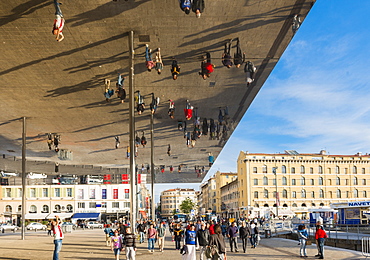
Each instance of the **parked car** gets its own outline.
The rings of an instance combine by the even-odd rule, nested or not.
[[[32,222],[34,223],[31,223],[28,225],[26,227],[27,230],[46,230],[47,228],[47,226],[37,222]]]
[[[70,222],[63,222],[61,226],[63,227],[64,226],[72,226],[73,231],[74,230],[78,227],[76,225]]]
[[[103,224],[102,223],[94,222],[88,222],[86,226],[88,227],[86,228],[103,228]]]
[[[9,223],[3,223],[5,224],[0,224],[0,232],[4,232],[10,230],[14,232],[14,231],[18,230],[18,227]]]

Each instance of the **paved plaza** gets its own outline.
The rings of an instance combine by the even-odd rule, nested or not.
[[[33,232],[29,231],[26,234],[26,240],[22,241],[19,232],[15,234],[11,233],[0,234],[0,259],[9,260],[51,260],[54,246],[52,237],[48,237],[44,231]],[[92,230],[77,230],[72,233],[66,233],[63,242],[63,246],[60,255],[60,259],[84,259],[89,260],[110,259],[114,259],[113,253],[105,245],[105,238],[103,230],[98,229]],[[269,259],[273,260],[288,259],[299,259],[299,248],[297,241],[278,238],[272,238],[266,239],[262,238],[260,245],[256,249],[247,248],[247,254],[240,253],[241,249],[241,245],[239,242],[239,253],[227,253],[227,260],[250,259]],[[146,247],[148,243],[138,244],[137,257],[138,260],[145,259],[145,260],[154,259],[166,260],[181,259],[180,252],[174,249],[174,244],[168,235],[166,239],[164,252],[155,251],[154,253],[149,253]],[[358,259],[365,259],[360,252],[330,247],[325,247],[325,259],[349,259],[353,260]],[[314,255],[317,253],[315,244],[308,246],[307,254],[310,256],[306,259],[315,259]],[[197,259],[199,259],[199,250],[197,253]],[[122,254],[121,259],[127,259]]]

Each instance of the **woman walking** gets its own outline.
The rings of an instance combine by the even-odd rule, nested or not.
[[[114,236],[111,237],[111,249],[114,253],[115,257],[116,260],[119,260],[120,254],[121,249],[123,244],[123,240],[121,236],[119,235],[119,231],[117,230],[114,231]]]
[[[214,234],[210,236],[210,238],[209,245],[211,246],[215,245],[217,249],[219,256],[219,260],[223,260],[226,259],[226,247],[224,237],[223,237],[221,228],[219,224],[216,224],[214,227]]]
[[[187,247],[187,253],[183,255],[183,260],[196,260],[196,234],[195,227],[192,223],[189,228],[185,233],[185,243]]]
[[[173,231],[174,235],[173,234],[173,239],[175,242],[175,246],[176,250],[180,250],[181,244],[180,246],[180,242],[183,236],[184,232],[181,228],[181,224],[178,223],[174,229]]]
[[[127,227],[124,239],[125,243],[126,257],[127,260],[135,260],[136,252],[136,239],[135,234],[132,233],[130,227]]]

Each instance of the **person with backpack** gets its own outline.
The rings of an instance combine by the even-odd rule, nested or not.
[[[114,233],[109,223],[104,230],[104,231],[106,238],[106,245],[109,246],[111,245],[111,236],[115,235],[114,234]]]
[[[214,225],[214,234],[210,236],[209,247],[208,251],[210,251],[210,255],[212,258],[212,260],[224,260],[226,257],[226,247],[224,237],[222,236],[222,232],[221,228],[219,224],[215,224],[217,225]]]
[[[306,247],[306,243],[308,238],[308,233],[306,229],[305,225],[299,225],[298,228],[298,233],[300,249],[300,257],[307,257]]]

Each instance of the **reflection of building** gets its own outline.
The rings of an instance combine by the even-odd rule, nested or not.
[[[143,218],[147,218],[150,212],[151,202],[151,195],[149,191],[145,185],[143,184],[142,183],[139,187],[138,196],[137,198],[138,202],[138,210],[142,217]]]
[[[299,216],[307,216],[308,208],[321,207],[329,207],[332,202],[355,201],[368,197],[370,189],[367,185],[370,171],[370,156],[358,154],[354,155],[327,155],[325,150],[317,154],[300,154],[295,151],[287,151],[282,154],[253,154],[246,152],[240,152],[237,163],[239,184],[240,202],[239,208],[241,215],[259,214],[269,208],[271,214],[278,212],[279,216],[288,215],[291,210]],[[278,200],[278,210],[275,208]]]
[[[177,189],[172,189],[166,190],[161,192],[160,198],[161,206],[161,216],[164,217],[172,217],[174,212],[181,212],[180,207],[181,204],[185,199],[190,198],[196,206],[197,204],[197,197],[196,193],[194,189],[185,189],[175,188]]]
[[[130,207],[129,188],[129,184],[112,184],[108,185],[35,185],[26,187],[26,219],[33,220],[44,219],[52,213],[56,213],[63,218],[69,218],[75,213],[101,213],[103,220],[108,219],[115,219],[124,215],[129,211]],[[22,191],[21,186],[0,186],[2,197],[0,197],[0,213],[5,212],[0,217],[0,221],[12,221],[17,219],[19,224],[21,213]]]
[[[58,213],[65,217],[71,217],[75,208],[74,198],[75,194],[74,185],[66,185],[62,186],[58,185],[34,185],[32,186],[28,186],[26,190],[26,219],[44,219],[51,213]],[[22,191],[21,186],[1,186],[3,196],[0,201],[0,213],[4,208],[4,216],[0,216],[0,221],[8,221],[20,223],[22,198]]]

